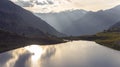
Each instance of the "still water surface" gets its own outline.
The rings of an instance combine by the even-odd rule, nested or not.
[[[21,48],[7,52],[0,54],[0,67],[120,67],[120,52],[118,51],[113,50],[106,47],[100,45],[94,42],[90,41],[75,41],[71,42],[65,43],[54,45],[49,45],[43,46],[33,45]]]

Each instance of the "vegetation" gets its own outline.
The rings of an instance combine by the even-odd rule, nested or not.
[[[47,45],[61,43],[65,42],[66,41],[62,41],[64,40],[56,37],[54,37],[49,35],[45,37],[27,37],[20,35],[14,34],[16,33],[11,33],[6,31],[0,30],[0,53],[3,52],[15,49],[29,45],[36,44],[43,45]]]
[[[94,41],[100,44],[114,49],[119,50],[120,50],[120,32],[103,32],[105,33],[101,32],[103,33],[97,33],[96,36],[103,37],[106,39],[97,39]]]
[[[113,32],[103,31],[105,32],[101,32],[94,35],[89,35],[81,36],[77,36],[73,37],[73,36],[68,37],[64,37],[64,39],[71,40],[84,40],[95,41],[95,42],[100,44],[104,46],[106,46],[112,48],[116,50],[120,50],[120,32]]]

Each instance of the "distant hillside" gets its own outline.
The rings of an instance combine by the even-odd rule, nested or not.
[[[120,32],[120,22],[119,22],[115,24],[110,27],[108,31],[119,32]]]
[[[62,34],[57,31],[52,27],[44,21],[37,17],[35,15],[28,11],[16,5],[10,1],[8,0],[1,0],[0,3],[0,28],[8,31],[17,33],[18,34],[23,34],[33,36],[31,35],[36,36],[44,36],[43,32],[44,33],[48,33],[52,35],[58,36],[62,36]]]

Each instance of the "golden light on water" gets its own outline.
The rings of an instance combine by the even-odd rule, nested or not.
[[[39,60],[43,52],[43,50],[40,46],[36,45],[30,45],[32,46],[28,46],[24,48],[29,51],[32,55],[31,57],[32,61],[36,61]]]

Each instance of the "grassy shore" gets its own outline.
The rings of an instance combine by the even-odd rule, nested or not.
[[[13,39],[4,39],[0,40],[0,53],[6,52],[7,51],[12,50],[23,47],[35,44],[40,45],[52,45],[65,42],[64,40],[57,38],[26,38],[20,37],[16,37]]]
[[[37,37],[33,38],[35,37],[30,38],[32,37],[27,37],[19,35],[12,33],[11,33],[4,31],[0,30],[0,53],[11,50],[19,48],[30,45],[35,44],[41,45],[45,45],[56,44],[66,42],[62,39],[57,37],[50,36],[42,37],[39,37],[35,38]]]
[[[89,35],[81,36],[77,36],[73,37],[73,36],[68,37],[64,37],[64,39],[71,40],[83,40],[94,41],[99,44],[105,46],[116,50],[120,50],[120,32],[101,32],[99,33],[98,33],[94,35]]]
[[[119,50],[120,50],[120,32],[106,32],[102,33],[97,33],[96,36],[100,37],[104,37],[104,39],[99,39],[93,40],[96,42],[100,44],[114,49]]]

